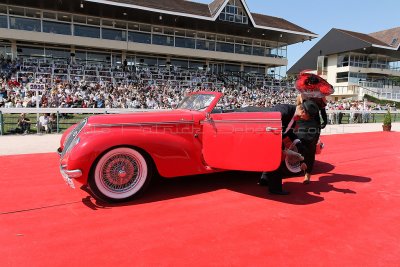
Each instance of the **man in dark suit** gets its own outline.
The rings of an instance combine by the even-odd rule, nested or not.
[[[305,170],[305,177],[303,183],[307,184],[310,183],[311,172],[312,172],[315,160],[315,156],[316,152],[317,144],[319,140],[321,129],[324,129],[328,121],[326,111],[325,109],[326,103],[323,98],[313,98],[311,99],[307,99],[316,103],[319,108],[321,117],[323,121],[321,122],[319,114],[318,114],[311,119],[307,121],[299,120],[296,124],[298,128],[296,132],[297,137],[301,140],[303,146],[305,146],[308,152],[305,156],[305,162],[307,166],[307,170]],[[300,97],[298,100],[298,104],[301,104],[305,99]]]
[[[296,105],[281,104],[269,109],[269,111],[273,111],[281,113],[283,138],[289,137],[292,141],[297,139],[295,128],[296,128],[296,121],[300,120],[307,121],[312,120],[315,116],[319,115],[319,109],[315,102],[310,100],[306,100],[300,105],[294,106]],[[259,184],[262,185],[268,185],[270,194],[285,195],[289,194],[289,192],[282,190],[282,181],[283,175],[282,168],[282,164],[277,170],[267,173],[264,172],[260,179]],[[307,155],[307,158],[310,152],[307,147],[300,144],[299,148],[299,152],[303,155]],[[303,162],[302,167],[304,170],[308,167]]]

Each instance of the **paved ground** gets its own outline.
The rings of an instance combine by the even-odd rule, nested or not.
[[[32,134],[28,135],[16,135],[0,136],[0,155],[12,155],[21,154],[42,153],[55,152],[59,146],[60,134],[45,134],[41,135]],[[322,135],[337,134],[368,132],[377,132],[382,131],[382,123],[370,123],[368,124],[351,124],[329,125],[323,130]],[[392,131],[400,131],[400,123],[392,123]]]

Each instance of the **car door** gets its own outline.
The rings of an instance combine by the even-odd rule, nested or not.
[[[214,168],[230,170],[259,171],[268,171],[277,169],[281,161],[281,147],[282,137],[281,114],[278,112],[231,112],[233,113],[208,114],[206,119],[203,122],[203,145],[202,149],[203,157],[208,166]]]

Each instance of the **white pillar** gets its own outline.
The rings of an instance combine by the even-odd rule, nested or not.
[[[17,47],[16,40],[12,40],[11,43],[11,48],[12,58],[13,60],[17,58]]]

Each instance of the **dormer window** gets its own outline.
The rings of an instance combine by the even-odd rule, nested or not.
[[[230,0],[224,9],[221,13],[219,17],[220,21],[226,21],[236,23],[244,24],[248,24],[248,17],[242,5],[240,0]]]

